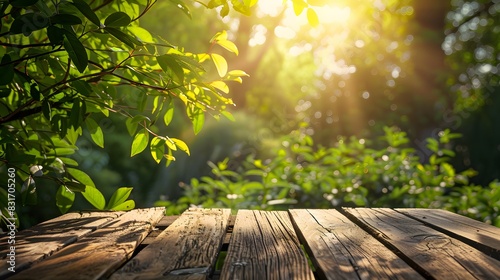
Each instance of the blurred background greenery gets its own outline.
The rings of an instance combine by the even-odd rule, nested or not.
[[[128,153],[132,141],[122,120],[110,118],[104,130],[106,141],[105,149],[97,148],[85,134],[78,144],[80,148],[73,157],[108,198],[118,186],[134,186],[131,197],[136,201],[136,207],[166,206],[169,214],[179,213],[190,206],[266,209],[335,207],[342,206],[428,207],[444,208],[500,226],[500,184],[496,181],[500,176],[500,88],[499,84],[500,2],[480,0],[475,1],[387,0],[361,1],[333,0],[317,11],[320,24],[315,27],[307,24],[306,15],[295,16],[291,5],[284,5],[282,0],[265,0],[256,5],[252,17],[233,13],[221,19],[216,10],[209,10],[193,1],[185,1],[192,13],[192,20],[180,12],[174,1],[158,1],[140,23],[173,44],[185,46],[187,51],[204,52],[211,36],[221,30],[228,30],[229,37],[239,48],[239,56],[227,57],[230,68],[243,70],[250,75],[243,83],[230,85],[234,103],[235,122],[209,119],[200,134],[194,135],[188,119],[181,112],[164,133],[187,141],[192,156],[181,155],[168,167],[156,164],[146,152],[130,159]],[[38,198],[44,208],[22,208],[25,226],[58,215],[54,200],[55,187]],[[74,209],[92,208],[80,196]]]

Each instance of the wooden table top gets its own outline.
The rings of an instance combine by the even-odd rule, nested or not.
[[[17,233],[15,237],[15,273],[9,271],[8,255],[13,249],[8,243],[8,236],[0,238],[0,279],[191,279],[419,279],[500,279],[500,229],[444,210],[422,209],[351,208],[321,210],[317,209],[297,209],[286,211],[239,210],[234,216],[229,209],[189,209],[179,216],[164,216],[163,208],[149,208],[122,212],[104,212],[70,213]]]

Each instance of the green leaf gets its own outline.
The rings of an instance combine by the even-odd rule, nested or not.
[[[192,18],[191,13],[189,9],[182,1],[178,0],[169,0],[174,3],[177,8],[178,8],[191,19]]]
[[[239,54],[237,46],[232,42],[228,40],[219,40],[218,39],[217,44],[229,51],[236,54],[237,55]]]
[[[14,7],[18,7],[22,8],[26,7],[31,6],[37,3],[40,0],[14,0],[13,2],[12,0],[10,4]]]
[[[65,186],[61,185],[58,190],[56,194],[56,204],[62,214],[64,214],[70,209],[73,204],[76,195]]]
[[[14,77],[14,68],[12,64],[8,64],[7,63],[11,63],[11,58],[9,54],[4,54],[1,60],[1,64],[6,64],[6,65],[0,67],[0,86],[10,84]],[[10,96],[10,91],[8,91],[8,92]]]
[[[95,189],[95,185],[89,175],[88,175],[84,172],[78,169],[72,168],[66,168],[66,171],[76,180],[86,186],[94,187]]]
[[[82,24],[82,22],[80,18],[74,15],[69,14],[65,14],[59,13],[61,14],[56,14],[52,16],[49,18],[51,23],[52,24],[71,25],[77,25]]]
[[[189,148],[185,142],[179,139],[175,138],[170,138],[171,142],[172,140],[178,148],[183,151],[188,155],[190,155],[190,153]]]
[[[173,55],[169,54],[164,54],[166,55],[157,56],[156,58],[158,63],[163,70],[167,73],[172,73],[178,78],[178,82],[182,83],[184,80],[184,71],[183,69]]]
[[[132,200],[128,200],[124,202],[110,209],[110,210],[121,211],[126,211],[131,210],[135,208],[135,202]]]
[[[298,16],[299,15],[303,12],[304,9],[308,7],[308,4],[303,0],[292,0],[294,13]]]
[[[73,62],[80,73],[84,72],[88,65],[88,57],[85,48],[75,35],[69,32],[65,32],[64,37],[63,43],[66,50],[69,56]]]
[[[73,5],[88,19],[93,23],[99,27],[101,26],[100,21],[96,14],[93,12],[91,8],[85,1],[81,0],[73,0]]]
[[[115,27],[121,27],[129,25],[131,21],[131,19],[126,13],[122,12],[116,12],[112,14],[111,14],[106,18],[104,24],[106,25],[104,26]]]
[[[105,27],[104,29],[113,36],[119,40],[124,43],[131,48],[135,48],[135,45],[134,38],[118,29],[111,27]]]
[[[46,98],[42,103],[42,113],[45,118],[50,121],[52,120],[51,107],[50,103]]]
[[[59,45],[63,42],[64,38],[64,32],[61,28],[54,26],[50,25],[52,26],[47,27],[47,35],[52,45]]]
[[[92,118],[88,117],[85,121],[85,122],[90,133],[92,139],[94,143],[98,145],[99,147],[104,148],[104,137],[103,132],[101,128]]]
[[[307,11],[307,17],[308,21],[311,26],[316,27],[319,25],[319,19],[317,14],[316,11],[311,8],[308,8]]]
[[[234,117],[230,112],[226,111],[222,111],[221,114],[231,121],[235,122],[235,118]]]
[[[166,111],[166,112],[163,119],[166,126],[168,126],[171,122],[173,118],[174,112],[174,108],[173,104],[170,104]]]
[[[205,118],[205,116],[202,110],[197,110],[197,111],[192,117],[192,121],[193,125],[194,133],[197,134],[201,131],[204,124]]]
[[[142,152],[147,146],[149,141],[149,134],[147,130],[143,129],[138,133],[136,134],[132,143],[131,150],[131,157],[132,157],[137,154]]]
[[[40,13],[27,13],[17,17],[11,24],[9,32],[12,34],[18,34],[22,33],[23,35],[28,36],[34,31],[42,29],[48,26],[49,22],[48,18],[44,15]]]
[[[225,59],[225,58],[218,54],[212,53],[210,55],[212,59],[220,77],[224,77],[226,74],[228,70],[228,65],[226,60]]]
[[[135,121],[131,118],[128,118],[125,123],[127,128],[127,130],[130,135],[130,136],[134,136],[137,129],[138,124],[139,123]]]
[[[93,187],[89,187],[87,186],[85,190],[82,194],[87,201],[91,204],[97,209],[100,210],[104,210],[105,208],[105,199],[103,195],[97,188]]]
[[[108,203],[106,207],[106,209],[111,209],[121,204],[127,200],[131,193],[133,189],[132,187],[119,187],[113,194]]]

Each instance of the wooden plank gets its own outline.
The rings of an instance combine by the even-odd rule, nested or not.
[[[295,227],[299,236],[305,245],[311,259],[316,268],[317,274],[323,279],[424,279],[421,275],[368,233],[362,229],[336,210],[289,210]]]
[[[125,212],[93,212],[91,213],[69,213],[50,220],[46,221],[31,228],[21,231],[16,234],[15,243],[15,271],[18,272],[47,257],[66,246],[77,241],[77,239],[87,234],[121,216]],[[13,273],[6,269],[10,266],[6,259],[11,246],[7,241],[7,237],[0,238],[0,278]]]
[[[186,211],[165,230],[149,245],[117,272],[112,275],[111,279],[206,279],[210,273],[215,262],[225,234],[228,221],[230,214],[230,209],[205,209],[193,208]]]
[[[433,209],[395,209],[398,211],[414,218],[432,227],[464,242],[489,255],[500,261],[500,228],[453,213],[445,210]]]
[[[445,234],[428,227],[418,221],[393,210],[389,209],[346,208],[345,210],[362,224],[387,246],[391,247],[399,251],[407,261],[423,275],[437,279],[500,279],[500,262],[468,245]]]
[[[132,254],[137,245],[143,240],[148,233],[161,218],[164,213],[164,208],[151,208],[149,209],[137,209],[129,211],[102,228],[82,238],[28,269],[16,274],[11,279],[46,279],[50,280],[61,279],[99,279],[107,276],[125,262]]]
[[[239,210],[235,223],[226,258],[221,273],[221,279],[307,279],[314,279],[313,272],[309,266],[305,255],[301,248],[297,237],[295,233],[287,212],[281,211],[261,211]]]

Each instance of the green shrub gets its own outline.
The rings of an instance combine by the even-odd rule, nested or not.
[[[315,146],[311,137],[304,132],[307,128],[303,127],[282,138],[282,144],[272,159],[264,160],[248,157],[243,164],[231,170],[229,158],[216,164],[209,162],[214,176],[191,180],[189,184],[183,185],[185,195],[176,201],[161,201],[156,204],[166,206],[169,214],[177,213],[190,206],[209,207],[224,207],[234,209],[265,209],[269,210],[295,208],[326,208],[346,206],[443,208],[499,225],[498,213],[500,197],[500,183],[494,182],[488,187],[468,186],[469,177],[476,175],[473,170],[457,172],[449,162],[455,155],[453,151],[447,148],[451,140],[460,136],[447,130],[440,132],[439,139],[427,138],[427,163],[423,163],[416,150],[408,147],[409,140],[405,132],[400,131],[396,128],[385,128],[385,134],[378,143],[353,137],[339,140],[334,147],[328,148]]]

